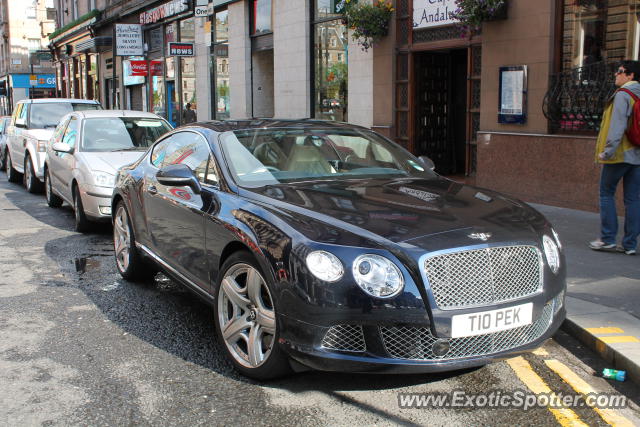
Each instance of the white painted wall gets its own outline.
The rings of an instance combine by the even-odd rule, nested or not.
[[[311,36],[310,15],[310,2],[297,0],[276,0],[274,4],[274,102],[275,118],[295,118],[310,117],[310,62],[309,41]]]
[[[247,5],[244,1],[230,4],[228,8],[229,14],[229,44],[230,98],[231,118],[235,119],[250,118],[252,114],[251,101],[251,45],[248,33],[249,27],[249,13]]]

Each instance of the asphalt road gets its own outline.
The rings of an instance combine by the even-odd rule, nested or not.
[[[223,358],[215,343],[211,309],[180,286],[161,276],[152,284],[132,284],[121,279],[114,268],[110,225],[100,226],[91,234],[74,233],[72,210],[67,206],[56,210],[48,208],[42,195],[29,195],[21,186],[7,183],[4,173],[0,173],[0,380],[0,425],[306,425],[529,425],[577,424],[606,425],[613,415],[638,425],[640,390],[630,382],[618,383],[599,378],[594,374],[606,366],[567,335],[560,334],[535,353],[473,370],[440,375],[359,375],[307,372],[262,385],[239,376]],[[532,409],[442,408],[400,409],[398,393],[464,392],[474,394],[500,389],[500,393],[550,390],[560,395],[573,394],[577,380],[563,379],[548,361],[559,363],[594,390],[628,398],[629,408],[600,414],[588,407],[554,410],[544,406]]]

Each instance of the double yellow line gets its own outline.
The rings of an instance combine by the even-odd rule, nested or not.
[[[550,388],[538,374],[534,371],[529,362],[522,357],[517,357],[507,361],[518,377],[533,393],[540,394],[544,393],[554,397],[554,401],[560,401]],[[593,388],[561,362],[554,359],[545,360],[545,365],[557,374],[579,394],[584,396],[588,394],[597,392]],[[549,407],[550,412],[554,415],[557,420],[562,427],[575,426],[587,426],[572,409],[565,407],[556,408]],[[614,410],[608,409],[602,409],[592,406],[592,409],[608,424],[615,426],[635,426],[632,422]],[[533,352],[539,356],[548,356],[548,353],[543,349],[539,349]],[[587,404],[591,402],[584,400]]]

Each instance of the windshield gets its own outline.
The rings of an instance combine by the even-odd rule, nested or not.
[[[86,119],[84,123],[82,143],[82,151],[97,152],[109,151],[140,150],[145,150],[151,145],[161,136],[172,129],[166,121],[160,119],[146,118],[122,117],[105,117],[103,118],[92,118]]]
[[[86,103],[54,102],[49,103],[34,103],[31,105],[30,116],[30,129],[35,129],[56,128],[61,118],[72,111],[93,110],[101,109],[100,104]]]
[[[238,184],[247,187],[258,187],[288,182],[332,179],[413,177],[430,178],[434,176],[419,160],[397,145],[372,132],[358,129],[308,128],[288,129],[257,129],[227,132],[221,135],[221,144],[231,173]]]

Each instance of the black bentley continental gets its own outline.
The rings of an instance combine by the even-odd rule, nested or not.
[[[246,376],[264,380],[307,368],[330,371],[415,373],[442,371],[479,366],[533,349],[555,333],[565,316],[566,269],[561,241],[549,222],[538,212],[521,201],[487,190],[455,182],[437,175],[429,158],[415,157],[399,145],[366,128],[340,123],[311,120],[206,121],[177,129],[160,138],[139,161],[118,171],[112,202],[116,266],[125,280],[143,279],[158,268],[213,305],[217,341],[234,366]]]

